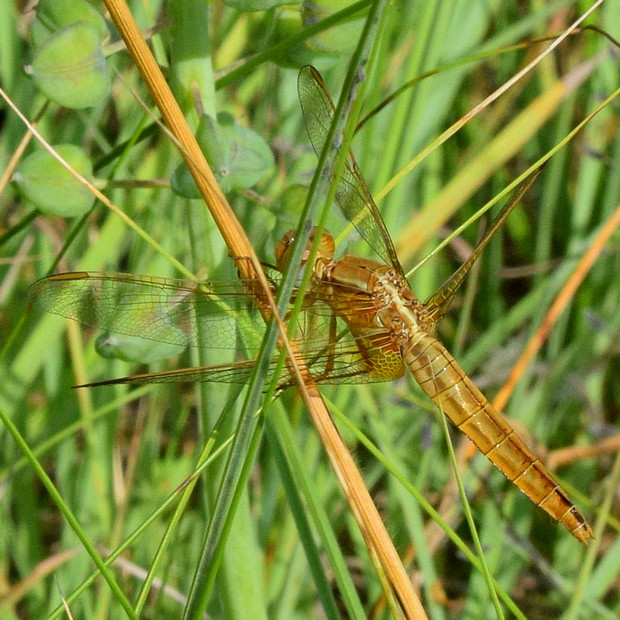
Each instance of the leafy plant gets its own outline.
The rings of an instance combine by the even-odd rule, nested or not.
[[[392,3],[384,13],[375,36],[360,29],[371,9],[365,1],[312,21],[306,6],[277,6],[257,11],[194,0],[168,3],[131,3],[130,8],[195,133],[202,118],[225,119],[227,147],[216,152],[227,165],[249,130],[272,148],[276,165],[263,156],[249,183],[231,183],[228,197],[259,258],[273,264],[275,244],[302,210],[291,202],[299,184],[308,185],[317,164],[305,134],[294,86],[301,61],[318,65],[335,97],[347,79],[350,58],[364,36],[372,46],[359,94],[365,113],[414,80],[363,125],[352,143],[360,168],[376,197],[405,269],[411,268],[447,237],[450,245],[417,270],[410,281],[423,299],[451,274],[475,243],[479,227],[470,225],[457,239],[450,234],[526,169],[549,157],[544,175],[489,248],[439,335],[487,395],[504,399],[500,406],[532,440],[593,524],[597,538],[586,551],[471,451],[468,441],[453,435],[460,472],[496,594],[491,594],[465,522],[436,411],[412,382],[324,388],[331,412],[369,487],[396,547],[430,618],[480,618],[505,613],[530,617],[615,617],[618,612],[618,535],[612,503],[618,475],[617,442],[618,295],[617,209],[620,196],[616,45],[599,32],[568,28],[590,4],[561,1],[538,6],[509,3]],[[4,178],[2,189],[1,361],[0,414],[4,423],[2,468],[4,523],[1,534],[4,617],[59,617],[63,599],[74,617],[158,617],[199,617],[204,592],[210,617],[316,617],[318,603],[326,617],[389,617],[397,609],[367,547],[368,531],[360,532],[297,393],[292,389],[273,402],[264,400],[244,410],[254,426],[241,452],[239,479],[248,483],[222,488],[239,495],[224,512],[221,485],[243,402],[238,388],[211,384],[70,390],[71,385],[147,370],[134,362],[103,359],[94,352],[95,333],[28,308],[27,287],[52,270],[98,270],[234,281],[246,255],[229,250],[201,201],[178,198],[169,182],[188,150],[161,126],[152,95],[136,67],[107,18],[46,18],[47,36],[88,20],[98,73],[112,82],[79,111],[55,104],[36,64],[45,36],[27,37],[29,17],[2,4],[2,91],[27,118],[37,120],[35,141],[15,113],[7,112],[0,145],[3,168],[11,174],[48,144],[70,144],[92,160],[91,191],[102,190],[116,211],[100,202],[85,216],[42,215],[38,198]],[[222,363],[228,353],[191,350],[172,360],[153,362],[148,370]],[[333,208],[327,226],[339,239],[339,253],[371,254]],[[564,32],[563,42],[495,101],[478,106]],[[616,5],[607,1],[584,22],[605,29],[617,28]],[[198,570],[200,556],[213,552],[213,585]],[[214,539],[203,537],[220,513],[224,520]],[[53,77],[66,78],[56,60],[43,67]],[[211,143],[223,128],[210,122]]]

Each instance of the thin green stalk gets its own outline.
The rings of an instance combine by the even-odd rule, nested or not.
[[[230,436],[223,441],[221,445],[212,450],[210,457],[205,458],[182,484],[169,495],[166,500],[141,523],[105,560],[105,566],[111,566],[120,555],[137,542],[147,529],[158,520],[178,501],[185,501],[184,489],[188,486],[193,486],[194,482],[198,480],[201,473],[215,461],[218,457],[223,456],[234,438]],[[100,571],[95,571],[64,601],[69,605],[73,602],[100,576]],[[49,620],[54,620],[67,612],[62,603],[48,616]]]
[[[63,515],[68,524],[74,532],[97,567],[116,598],[123,607],[129,618],[138,620],[138,616],[127,598],[103,559],[92,544],[75,516],[43,468],[17,428],[0,407],[0,419],[3,423],[43,484],[54,502]]]

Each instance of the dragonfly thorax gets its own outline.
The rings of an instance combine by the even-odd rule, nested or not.
[[[376,280],[374,284],[374,296],[377,307],[377,322],[390,331],[396,344],[400,346],[426,331],[427,322],[426,309],[411,290],[407,281],[393,269],[387,266],[383,266],[375,272]]]
[[[350,330],[356,335],[360,334],[366,329],[383,329],[390,334],[395,345],[400,348],[407,339],[425,331],[424,327],[427,322],[426,309],[412,292],[406,279],[392,267],[369,259],[351,256],[347,256],[342,259],[315,263],[314,278],[331,286],[333,300],[331,304],[347,323]]]

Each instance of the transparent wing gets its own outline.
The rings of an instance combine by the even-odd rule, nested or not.
[[[174,345],[234,349],[241,334],[262,328],[263,324],[257,306],[250,303],[251,296],[237,283],[217,283],[217,292],[212,284],[117,273],[73,272],[54,275],[36,282],[31,288],[31,295],[39,306],[48,311],[93,327],[128,336],[133,336]],[[202,329],[202,320],[216,323],[215,327]]]
[[[261,295],[258,282],[198,282],[129,274],[89,272],[82,271],[59,274],[42,279],[31,286],[30,295],[42,309],[99,329],[175,345],[223,349],[232,349],[238,347],[238,337],[251,332],[262,334],[264,322],[260,313]],[[329,335],[331,317],[335,313],[343,316],[371,310],[373,306],[372,296],[358,289],[331,285],[311,289],[306,295],[295,338],[303,342],[325,343]],[[277,283],[272,280],[274,294]]]
[[[265,325],[256,305],[261,303],[260,294],[249,292],[256,283],[196,282],[116,273],[74,272],[55,275],[36,282],[31,289],[31,295],[43,309],[88,325],[118,333],[176,345],[232,349],[238,346],[240,337],[247,345],[246,330],[255,330],[260,338]],[[300,315],[293,338],[304,364],[308,366],[315,381],[358,383],[390,380],[402,376],[404,369],[399,351],[394,346],[388,332],[383,329],[369,329],[355,339],[346,327],[346,315],[370,311],[374,307],[371,296],[357,289],[328,285],[311,290],[304,299],[304,308]],[[106,381],[100,384],[190,381],[247,382],[255,361],[249,361],[210,367],[183,369]],[[293,382],[285,371],[282,386]],[[257,346],[245,346],[250,350],[257,350]],[[276,369],[273,360],[271,373]]]
[[[532,185],[543,171],[543,167],[539,167],[532,172],[516,189],[509,200],[491,223],[488,229],[480,240],[468,259],[450,276],[447,281],[424,302],[427,309],[428,330],[433,331],[449,308],[454,297],[469,271],[481,254]]]
[[[402,377],[405,371],[401,356],[394,354],[389,334],[382,333],[383,346],[378,340],[371,351],[362,351],[352,339],[336,343],[330,347],[299,352],[298,356],[307,366],[312,379],[318,384],[355,384],[389,381]],[[206,382],[246,384],[249,380],[255,363],[253,359],[234,363],[203,367],[193,367],[136,375],[87,384],[77,387],[90,387],[117,384],[133,384],[192,382]],[[294,385],[295,381],[285,366],[279,382],[280,390]],[[275,357],[270,363],[270,368],[267,375],[267,382],[271,381],[277,365]]]
[[[393,266],[399,273],[403,273],[393,244],[377,207],[360,173],[354,155],[350,152],[336,192],[336,201],[345,217],[354,225],[364,239],[383,261]],[[309,65],[302,68],[298,77],[298,92],[304,120],[310,140],[318,156],[325,141],[333,118],[334,104],[318,71]]]

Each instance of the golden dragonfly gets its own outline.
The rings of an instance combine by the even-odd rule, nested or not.
[[[322,232],[314,262],[303,267],[313,271],[293,337],[301,358],[316,383],[358,383],[394,380],[404,375],[407,366],[422,389],[448,417],[507,478],[579,540],[586,544],[594,535],[584,517],[534,453],[525,444],[505,418],[496,411],[435,336],[437,323],[444,315],[465,275],[537,175],[529,177],[497,216],[470,257],[439,290],[423,303],[411,291],[390,237],[351,152],[336,192],[336,204],[382,261],[352,256],[334,259],[334,240],[328,232]],[[251,356],[252,348],[245,335],[262,328],[260,285],[255,281],[221,282],[196,282],[126,274],[81,272],[55,274],[32,285],[32,296],[48,311],[118,334],[164,343],[182,349],[187,346],[229,348],[241,339]],[[307,131],[315,151],[319,154],[332,121],[334,106],[321,77],[313,67],[308,66],[299,71],[298,90]],[[246,383],[255,362],[249,361],[144,374],[88,384],[93,385],[205,381]],[[296,234],[288,232],[276,247],[276,268],[268,272],[270,284],[276,291],[279,273],[286,267]],[[281,388],[292,384],[291,377],[286,375],[280,381]]]

